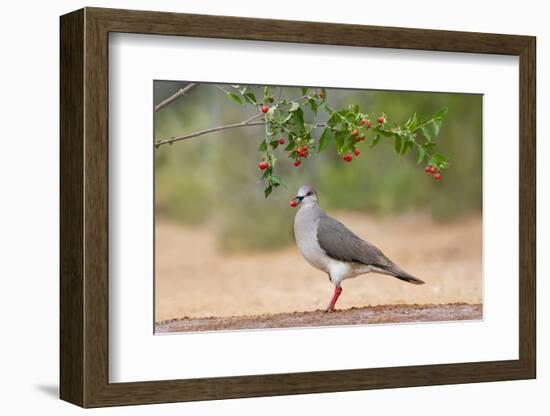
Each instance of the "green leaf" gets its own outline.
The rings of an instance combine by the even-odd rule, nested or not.
[[[442,121],[446,116],[448,112],[448,108],[444,107],[436,113],[433,117],[433,119]]]
[[[409,130],[413,131],[416,129],[417,125],[417,115],[418,114],[414,113],[411,118],[409,123],[407,127]]]
[[[345,143],[347,148],[353,148],[355,144],[355,136],[354,136],[349,133],[346,135],[346,139]]]
[[[405,155],[409,152],[412,147],[414,142],[412,141],[406,140],[408,141],[405,141],[402,147],[401,151],[401,155]]]
[[[270,146],[274,149],[276,149],[279,145],[279,141],[277,140],[274,140],[270,141]]]
[[[325,128],[319,140],[318,151],[319,152],[323,151],[328,145],[330,141],[333,137],[333,133],[331,129],[329,128]]]
[[[382,135],[386,137],[392,137],[396,134],[395,133],[385,130],[381,129],[380,128],[379,133]]]
[[[279,187],[277,186],[282,186],[286,188],[287,186],[285,182],[281,177],[277,176],[273,176],[274,180],[274,186]]]
[[[267,186],[264,191],[265,198],[270,197],[268,196],[272,193],[273,187],[271,184]]]
[[[264,172],[263,176],[262,174],[262,179],[264,179],[268,178],[272,175],[273,171],[273,167],[271,166],[269,166]]]
[[[312,99],[308,102],[311,108],[312,112],[316,115],[317,115],[318,106],[315,100],[313,99]]]
[[[432,137],[432,135],[431,130],[427,127],[429,126],[423,126],[422,125],[421,130],[425,138],[428,142],[431,141]]]
[[[431,156],[431,160],[434,164],[438,165],[445,164],[448,162],[448,158],[445,156],[441,154],[437,153],[433,153]]]
[[[301,87],[301,93],[304,97],[307,94],[308,88],[304,87]]]
[[[401,154],[402,151],[403,141],[400,135],[395,135],[394,144],[395,151],[399,154]]]
[[[434,120],[432,123],[432,127],[434,134],[434,138],[435,138],[439,135],[440,129],[440,122]]]
[[[276,187],[282,184],[282,179],[278,176],[275,175],[271,177],[270,181],[272,185]]]
[[[376,133],[370,145],[370,149],[371,148],[377,145],[380,141],[381,136],[380,135],[379,133]]]
[[[305,130],[304,121],[304,117],[303,110],[299,107],[298,109],[292,112],[294,121],[296,126],[300,132],[304,131]]]
[[[338,112],[338,113],[341,117],[345,119],[349,124],[353,124],[355,117],[353,113],[348,109],[343,109]]]
[[[270,115],[273,120],[277,123],[282,125],[285,121],[285,113],[279,110],[276,106],[272,106],[269,110],[268,115]]]
[[[258,149],[258,151],[263,152],[267,151],[267,144],[265,140],[262,140]]]
[[[424,160],[426,154],[424,149],[422,147],[418,147],[417,150],[417,165],[420,165]]]
[[[285,124],[289,122],[293,116],[293,115],[294,114],[289,112],[285,118],[281,121],[281,124]]]
[[[327,125],[331,127],[335,127],[340,119],[338,116],[339,115],[335,112],[333,112],[327,121]]]
[[[246,101],[253,105],[257,105],[257,101],[255,96],[252,92],[248,91],[247,91],[243,93],[243,97],[244,97]]]
[[[432,142],[430,143],[425,143],[421,145],[425,150],[433,149],[436,145],[437,144]]]
[[[337,146],[338,152],[341,152],[344,146],[346,137],[347,137],[348,133],[348,132],[344,130],[340,130],[338,131],[337,131],[334,137],[335,142]]]
[[[243,104],[241,99],[237,94],[230,92],[228,92],[226,93],[229,98],[235,102],[239,104]]]
[[[300,105],[296,102],[292,102],[290,107],[289,112],[293,112],[297,111],[300,107]]]

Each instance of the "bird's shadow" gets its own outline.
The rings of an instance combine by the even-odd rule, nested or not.
[[[38,384],[40,385],[35,385],[36,390],[37,390],[50,397],[57,399],[59,398],[59,387],[58,385],[50,384]]]

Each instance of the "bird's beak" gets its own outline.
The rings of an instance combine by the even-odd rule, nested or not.
[[[295,207],[301,203],[303,199],[303,197],[299,196],[297,196],[290,201],[290,205],[291,207]]]

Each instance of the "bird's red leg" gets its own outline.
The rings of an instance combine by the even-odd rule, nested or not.
[[[326,312],[330,312],[334,311],[334,307],[339,297],[342,292],[342,287],[338,286],[336,286],[331,300],[326,310]]]

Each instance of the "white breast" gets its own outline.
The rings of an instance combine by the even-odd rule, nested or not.
[[[317,238],[317,230],[319,221],[319,217],[314,211],[319,208],[312,204],[303,204],[300,208],[295,217],[294,228],[296,242],[299,249],[304,258],[314,267],[325,272],[329,273],[329,266],[331,259],[325,253],[319,245]]]

